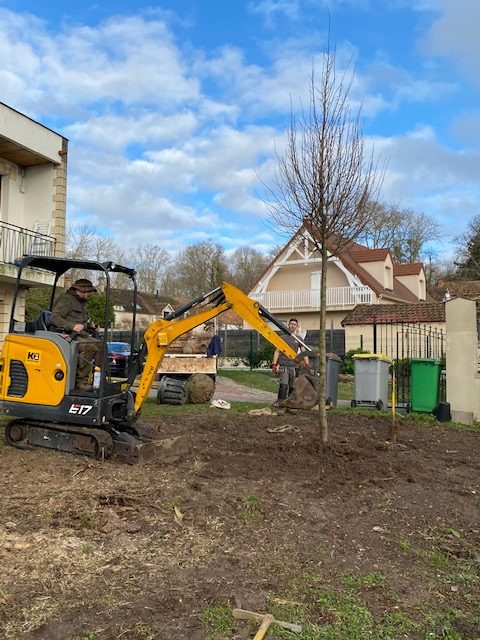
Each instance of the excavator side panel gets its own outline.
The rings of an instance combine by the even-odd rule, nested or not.
[[[27,334],[10,334],[5,337],[0,363],[0,401],[5,401],[25,404],[59,406],[66,394],[67,364],[59,346],[50,340]]]

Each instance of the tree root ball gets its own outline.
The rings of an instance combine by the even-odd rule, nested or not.
[[[213,378],[206,374],[200,373],[192,374],[189,378],[186,385],[187,397],[187,402],[194,404],[205,403],[210,401],[214,394],[215,390],[215,382]]]

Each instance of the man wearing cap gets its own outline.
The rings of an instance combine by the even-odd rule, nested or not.
[[[82,278],[75,281],[65,294],[59,297],[52,310],[50,329],[60,333],[75,334],[74,338],[79,344],[79,359],[76,378],[76,388],[85,391],[93,390],[88,380],[91,371],[93,357],[97,366],[102,366],[102,342],[89,334],[87,330],[95,330],[97,326],[89,322],[86,304],[90,296],[97,291],[90,280]]]

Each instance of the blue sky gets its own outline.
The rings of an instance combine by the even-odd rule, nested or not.
[[[276,164],[275,149],[282,150],[292,105],[306,98],[312,63],[320,70],[330,20],[330,37],[336,47],[339,68],[353,57],[357,74],[350,98],[363,106],[365,136],[389,162],[381,196],[382,201],[430,215],[442,225],[444,241],[439,254],[449,255],[453,240],[480,211],[480,37],[480,2],[474,0],[168,0],[148,3],[140,0],[116,0],[97,2],[0,0],[0,100],[69,138],[69,183],[67,213],[69,224],[91,223],[126,249],[142,244],[157,244],[172,252],[192,243],[213,238],[228,251],[247,245],[263,251],[285,239],[273,232],[261,196],[261,183],[272,184]]]

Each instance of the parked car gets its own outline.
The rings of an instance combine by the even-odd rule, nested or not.
[[[113,375],[127,376],[128,374],[131,352],[131,346],[129,343],[121,342],[108,342],[107,344],[110,372]]]

